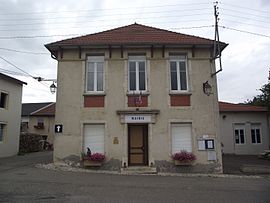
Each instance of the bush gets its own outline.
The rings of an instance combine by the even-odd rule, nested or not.
[[[19,152],[20,154],[25,153],[41,151],[42,150],[42,146],[40,140],[43,140],[43,137],[41,135],[28,133],[21,133],[20,136]]]

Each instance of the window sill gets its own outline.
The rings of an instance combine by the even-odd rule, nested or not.
[[[104,92],[86,92],[82,95],[85,96],[104,96],[107,94]]]
[[[170,90],[169,95],[192,95],[192,93],[191,92],[177,91],[171,91]]]
[[[125,94],[128,96],[134,96],[138,95],[149,96],[150,94],[150,92],[146,91],[137,92],[139,91],[135,92],[136,91],[129,91]]]

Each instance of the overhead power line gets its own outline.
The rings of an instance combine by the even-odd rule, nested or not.
[[[0,47],[0,50],[10,51],[11,52],[15,52],[27,54],[40,55],[51,55],[49,53],[41,52],[35,52],[25,51],[17,50],[13,49],[5,48]]]
[[[140,15],[140,16],[143,14],[152,15],[150,14],[166,13],[181,12],[182,17],[183,16],[186,15],[182,13],[191,12],[194,16],[194,11],[211,10],[208,8],[197,8],[199,9],[194,8],[192,9],[181,9],[173,10],[159,11],[145,12],[147,11],[131,12],[126,13],[110,14],[95,14],[83,16],[66,16],[50,17],[32,18],[18,18],[4,19],[0,19],[0,21],[8,22],[13,21],[17,21],[15,22],[22,21],[28,21],[47,20],[53,20],[57,19],[57,20],[61,19],[65,19],[84,18],[91,18],[106,17],[121,16]]]
[[[209,3],[185,3],[181,4],[174,4],[166,5],[149,6],[131,7],[125,7],[106,9],[94,9],[80,10],[76,10],[58,11],[42,11],[30,12],[12,13],[1,13],[0,15],[4,15],[2,16],[9,15],[17,15],[34,14],[41,14],[62,13],[66,13],[83,12],[96,12],[101,11],[118,10],[135,9],[146,9],[151,8],[149,9],[156,8],[172,7],[179,6],[193,6],[193,8],[195,4],[196,6],[203,5],[209,5]]]
[[[0,57],[1,59],[12,66],[24,73],[25,75],[30,77],[36,81],[34,76],[33,76],[29,73],[20,68],[11,62],[1,56]],[[40,82],[37,82],[48,88],[49,86]]]
[[[226,3],[219,3],[221,4],[231,6],[236,8],[240,8],[248,10],[256,11],[257,12],[269,14],[269,11],[264,11],[260,10],[247,7],[245,7],[237,5]]]
[[[39,25],[43,24],[47,25],[51,24],[55,25],[68,24],[78,24],[94,22],[108,22],[108,20],[110,20],[110,22],[114,21],[118,22],[124,18],[112,19],[111,18],[109,19],[89,20],[79,21],[72,21],[54,22],[47,22],[39,23],[41,22],[33,23],[16,23],[2,24],[2,25],[0,24],[1,27],[20,26],[31,25]],[[147,19],[151,19],[172,18],[182,18],[192,16],[192,17],[195,16],[211,15],[211,13],[202,13],[196,14],[192,13],[194,14],[189,14],[185,15],[181,14],[182,15],[174,15],[156,16],[142,17],[137,17],[136,20],[143,19],[143,20]],[[134,20],[134,17],[130,17],[132,18],[125,18],[125,20]],[[74,18],[73,16],[72,18]],[[92,19],[91,17],[90,19]]]
[[[62,37],[75,36],[84,35],[82,34],[58,34],[56,35],[36,35],[28,36],[22,35],[24,36],[0,36],[0,39],[26,39],[39,38],[43,38],[58,37]]]
[[[242,30],[238,29],[225,26],[218,26],[225,29],[226,29],[240,32],[254,35],[265,37],[270,38],[270,36],[258,33],[250,32],[251,31]]]
[[[79,29],[83,27],[81,26],[71,26],[73,27],[67,26],[69,27],[59,27],[48,29],[50,28],[31,28],[13,29],[4,29],[0,30],[1,32],[22,31],[28,31],[39,30],[37,31],[46,30],[52,30],[75,29]],[[159,22],[161,21],[153,22],[147,22],[145,23],[152,24],[156,23],[159,24],[178,23],[181,22],[196,22],[209,21],[209,19],[194,19],[192,20],[179,20],[169,21],[165,21]],[[86,27],[88,28],[96,28],[98,26],[99,28],[104,27],[118,27],[120,26],[115,24],[115,25],[109,24],[111,25],[96,25],[95,27],[92,25],[91,27],[89,26]]]

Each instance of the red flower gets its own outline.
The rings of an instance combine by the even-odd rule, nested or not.
[[[182,151],[176,153],[172,155],[172,157],[174,160],[185,161],[192,161],[196,160],[196,157],[193,153],[185,151],[186,150],[182,150]]]

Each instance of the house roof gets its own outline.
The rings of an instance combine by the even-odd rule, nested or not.
[[[32,116],[55,116],[55,103],[51,103],[46,106],[35,111],[30,114]]]
[[[44,103],[23,103],[22,106],[22,111],[21,115],[24,116],[28,116],[32,113],[46,106],[47,106],[53,102],[46,102]]]
[[[17,79],[9,76],[2,73],[0,73],[0,79],[8,80],[14,83],[20,84],[23,85],[23,84],[27,85],[27,83]]]
[[[113,45],[167,45],[192,45],[213,46],[213,40],[208,39],[191,35],[188,35],[161,29],[135,23],[133,24],[105,31],[87,35],[54,42],[44,46],[52,52],[60,47],[71,46],[79,46],[102,45],[106,45],[104,46]],[[222,42],[220,43],[222,51],[228,44]]]
[[[243,104],[236,104],[224,102],[219,102],[219,111],[222,112],[266,112],[268,111],[266,107],[262,107],[249,105]]]

